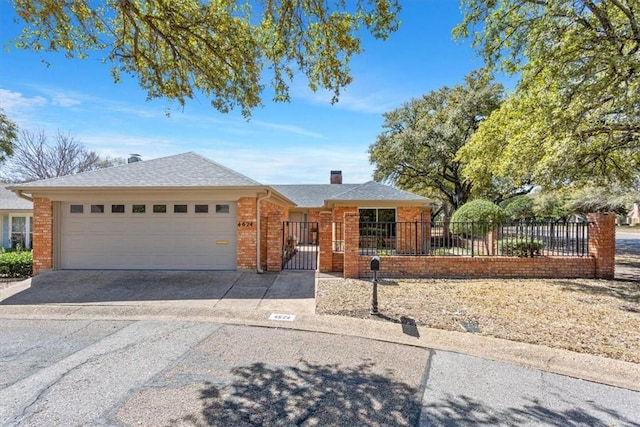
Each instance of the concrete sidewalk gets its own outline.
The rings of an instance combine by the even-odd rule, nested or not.
[[[276,328],[282,328],[359,337],[425,348],[455,352],[518,365],[604,384],[640,391],[640,365],[580,353],[482,336],[470,333],[446,331],[387,322],[380,319],[365,320],[338,316],[316,315],[314,293],[317,281],[337,279],[332,276],[317,275],[313,272],[288,272],[261,275],[239,272],[92,272],[54,271],[20,282],[0,287],[0,318],[134,320],[147,320],[152,319],[227,323]]]

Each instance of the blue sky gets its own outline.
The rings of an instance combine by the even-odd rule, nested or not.
[[[367,150],[382,130],[383,114],[410,100],[436,89],[461,83],[468,72],[483,65],[468,41],[454,43],[450,31],[461,19],[458,1],[452,0],[402,0],[401,28],[386,41],[364,39],[364,52],[352,60],[351,66],[354,82],[345,90],[337,104],[330,105],[330,94],[310,92],[303,78],[297,78],[291,86],[291,103],[272,103],[267,94],[263,99],[264,106],[253,111],[249,122],[237,111],[225,115],[209,106],[208,100],[202,97],[189,101],[184,109],[163,100],[146,101],[146,95],[133,79],[114,84],[107,65],[102,65],[98,59],[68,60],[59,55],[44,55],[13,49],[9,43],[21,29],[13,22],[14,10],[6,0],[0,0],[0,42],[4,48],[0,54],[0,106],[20,127],[53,135],[57,132],[68,133],[99,154],[125,158],[131,153],[139,153],[145,160],[190,151],[195,151],[265,184],[329,183],[329,170],[342,170],[345,184],[371,181],[374,166],[369,163]],[[41,62],[43,58],[52,64],[48,67]],[[169,117],[164,113],[168,107],[172,109]]]

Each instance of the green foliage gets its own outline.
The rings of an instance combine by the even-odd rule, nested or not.
[[[453,215],[451,219],[451,230],[453,233],[470,237],[477,237],[482,236],[491,230],[496,226],[505,221],[506,217],[505,211],[502,208],[490,201],[481,199],[477,199],[467,203],[458,209]]]
[[[540,256],[541,252],[544,247],[544,243],[539,240],[533,240],[529,238],[519,238],[515,239],[498,240],[498,250],[500,254],[508,256],[529,257]]]
[[[534,209],[534,201],[532,197],[528,195],[519,195],[503,202],[499,205],[505,210],[506,217],[511,220],[517,220],[530,219],[535,217]]]
[[[578,189],[573,193],[569,202],[569,207],[574,213],[583,214],[594,212],[614,212],[618,214],[625,214],[630,211],[637,196],[634,192],[617,187],[595,187],[591,186]]]
[[[613,185],[605,187],[601,186],[568,187],[558,190],[548,190],[539,192],[533,196],[533,209],[536,219],[566,219],[573,214],[582,215],[594,212],[614,212],[618,214],[625,214],[629,212],[640,195],[638,191],[632,188],[624,186]]]
[[[14,145],[17,138],[17,134],[18,130],[17,125],[7,117],[2,109],[0,109],[0,164],[6,159],[6,156],[11,156],[13,153]]]
[[[13,252],[6,252],[0,253],[0,277],[15,278],[27,277],[32,275],[32,266],[33,262],[32,253],[29,251],[15,251]]]
[[[455,212],[451,219],[452,222],[458,221],[501,222],[505,220],[506,216],[504,211],[501,207],[490,201],[482,199],[477,199],[467,203]]]
[[[533,197],[534,203],[533,207],[536,219],[549,219],[553,220],[566,219],[573,213],[569,205],[569,195],[564,191],[558,190],[560,191],[548,191],[537,194]]]
[[[463,174],[471,180],[509,179],[515,183],[531,181],[548,186],[562,187],[571,182],[587,182],[599,185],[614,182],[630,182],[640,173],[640,108],[637,101],[640,90],[640,9],[636,0],[592,1],[587,0],[542,2],[535,0],[463,0],[464,21],[454,31],[458,37],[466,37],[473,33],[474,43],[492,70],[501,69],[510,73],[519,73],[521,79],[511,97],[482,124],[470,142],[461,150],[459,159],[467,164]]]
[[[452,88],[444,87],[429,93],[418,99],[414,99],[397,109],[385,114],[385,121],[382,133],[378,135],[376,142],[369,147],[369,156],[371,163],[375,164],[374,179],[380,181],[388,181],[403,189],[427,196],[444,200],[448,207],[449,213],[469,201],[475,182],[464,178],[461,174],[463,163],[455,159],[457,151],[467,143],[482,121],[498,108],[502,100],[503,88],[500,84],[494,83],[480,72],[471,72],[465,79],[464,85],[457,85]]]
[[[170,1],[161,0],[96,2],[85,0],[43,2],[35,0],[12,0],[15,8],[25,27],[16,41],[16,47],[37,51],[62,51],[69,57],[85,58],[95,51],[109,64],[115,81],[119,81],[121,74],[135,75],[149,98],[165,97],[183,104],[200,92],[211,99],[211,105],[223,113],[239,105],[245,117],[260,103],[264,86],[263,69],[270,69],[275,101],[289,101],[289,85],[296,71],[307,77],[309,87],[314,91],[321,88],[332,92],[336,102],[342,88],[351,82],[349,63],[352,56],[362,51],[361,42],[362,29],[366,28],[375,38],[384,39],[399,26],[397,14],[401,8],[396,0],[364,0],[356,2],[322,2],[315,0],[253,2],[249,0],[192,0]]]

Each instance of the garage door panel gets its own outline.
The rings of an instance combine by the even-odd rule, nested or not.
[[[143,213],[133,213],[130,205],[125,205],[125,213],[97,213],[70,214],[69,204],[63,204],[60,228],[61,239],[60,252],[60,268],[68,269],[235,269],[237,256],[236,205],[230,202],[230,210],[233,214],[218,215],[211,208],[209,214],[195,213],[194,204],[189,205],[187,214],[169,212],[165,214]],[[167,202],[168,210],[172,209],[173,203]]]

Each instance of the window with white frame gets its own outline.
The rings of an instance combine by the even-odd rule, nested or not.
[[[33,222],[33,217],[27,216],[10,216],[10,247],[14,249],[20,248],[21,249],[31,249]]]

